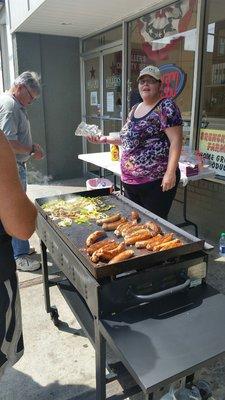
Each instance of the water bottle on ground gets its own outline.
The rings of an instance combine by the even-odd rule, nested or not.
[[[221,234],[219,242],[219,250],[220,256],[221,256],[225,257],[225,232],[221,233]]]

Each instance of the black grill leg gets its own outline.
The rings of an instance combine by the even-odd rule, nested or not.
[[[45,308],[47,313],[49,313],[51,312],[50,299],[49,283],[48,274],[47,255],[47,249],[43,241],[40,242],[41,248],[41,260],[42,268],[43,282],[44,294]]]
[[[95,327],[95,349],[96,371],[96,399],[101,400],[106,400],[106,370],[105,372],[106,366],[106,343],[104,338],[101,334],[99,330],[98,321],[96,318],[94,323]]]

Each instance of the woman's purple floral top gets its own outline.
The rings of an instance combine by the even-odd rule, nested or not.
[[[134,118],[135,105],[120,133],[120,137],[122,142],[121,171],[121,178],[123,182],[130,184],[140,184],[154,181],[163,177],[166,171],[168,160],[170,143],[165,131],[166,128],[182,125],[182,120],[179,108],[171,98],[166,98],[159,101],[151,111],[143,117],[139,118]]]

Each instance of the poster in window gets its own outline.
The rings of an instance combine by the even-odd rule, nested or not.
[[[225,176],[225,130],[205,129],[201,129],[200,132],[199,150],[203,153],[204,157],[210,161],[210,166],[215,171],[216,175]]]
[[[114,92],[107,92],[107,112],[114,112]]]
[[[98,104],[98,95],[97,91],[94,91],[90,92],[90,105],[93,106],[97,106]]]

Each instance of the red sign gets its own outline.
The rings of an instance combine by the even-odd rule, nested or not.
[[[184,71],[180,68],[174,64],[164,64],[159,67],[161,74],[161,82],[162,80],[161,89],[161,97],[170,97],[174,98],[178,96],[182,91],[185,85],[186,81],[186,75]]]

